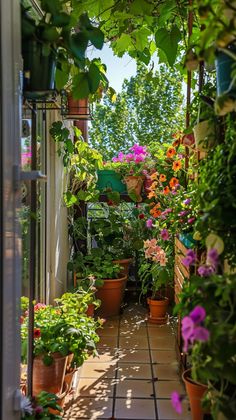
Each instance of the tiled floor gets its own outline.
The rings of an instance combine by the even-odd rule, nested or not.
[[[151,419],[168,420],[190,420],[191,418],[187,401],[183,405],[183,413],[179,416],[172,408],[169,397],[174,389],[184,395],[184,388],[179,378],[178,365],[175,350],[175,338],[170,324],[159,326],[150,324],[146,321],[147,315],[146,311],[142,306],[132,305],[125,310],[123,315],[106,322],[103,329],[100,333],[101,339],[98,346],[99,357],[89,359],[82,367],[78,386],[71,404],[69,404],[64,416],[66,420],[85,419],[102,419],[119,420],[123,419],[147,420]]]

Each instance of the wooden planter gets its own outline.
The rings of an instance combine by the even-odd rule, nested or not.
[[[190,404],[191,410],[192,419],[195,420],[203,420],[204,414],[205,414],[201,406],[201,400],[208,389],[206,385],[194,382],[191,378],[191,369],[187,369],[189,370],[184,371],[182,377],[183,381],[184,381]]]
[[[166,298],[162,300],[156,300],[149,298],[147,300],[149,307],[150,312],[149,315],[148,321],[152,323],[159,324],[165,324],[167,321],[167,310],[169,301],[168,298]]]
[[[50,366],[46,366],[43,361],[43,357],[39,356],[35,357],[33,363],[33,395],[36,395],[43,391],[56,394],[61,394],[62,392],[63,384],[67,365],[68,361],[68,356],[63,356],[59,353],[52,353],[53,362]]]
[[[96,297],[101,300],[101,305],[98,311],[98,315],[104,317],[104,318],[119,315],[123,297],[124,286],[127,280],[126,276],[118,279],[105,279],[102,287],[99,287],[96,293]]]

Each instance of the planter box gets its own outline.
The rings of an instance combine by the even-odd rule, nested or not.
[[[112,170],[100,170],[96,173],[98,174],[97,189],[102,192],[106,192],[107,189],[111,189],[112,191],[116,191],[122,194],[127,193],[127,189],[125,183],[124,184],[121,180],[121,176],[119,174]]]
[[[186,248],[194,248],[195,244],[196,246],[196,242],[193,238],[193,235],[190,233],[181,233],[183,234],[179,234],[179,239],[181,243],[183,243]]]
[[[235,60],[223,52],[217,52],[216,63],[217,88],[217,95],[221,95],[227,92],[231,97],[236,98],[236,82],[230,89],[230,87],[232,80],[232,72],[234,68]],[[236,45],[232,45],[228,47],[229,51],[236,55]]]

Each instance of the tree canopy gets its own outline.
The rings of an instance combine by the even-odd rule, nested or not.
[[[116,96],[105,95],[103,103],[97,104],[94,112],[89,131],[89,141],[91,145],[102,153],[105,159],[109,159],[120,151],[127,151],[129,147],[136,143],[144,145],[149,145],[154,142],[167,142],[172,140],[172,136],[177,126],[181,130],[183,127],[183,98],[181,78],[179,73],[162,65],[156,71],[150,70],[145,65],[138,65],[136,75],[124,81],[121,92]]]

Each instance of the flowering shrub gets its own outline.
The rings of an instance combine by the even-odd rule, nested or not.
[[[56,395],[52,394],[43,391],[35,397],[29,398],[25,396],[21,395],[21,420],[25,419],[32,420],[46,419],[49,420],[62,420],[62,416],[50,412],[50,409],[55,410],[59,412],[63,410],[57,403],[58,399]]]

